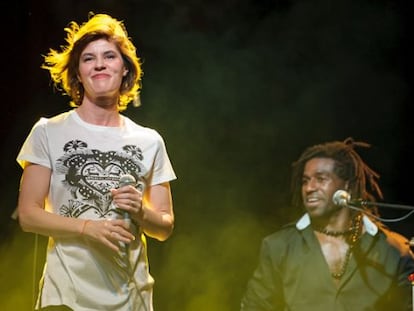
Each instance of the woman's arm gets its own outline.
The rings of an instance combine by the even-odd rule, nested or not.
[[[119,208],[129,212],[132,219],[137,222],[144,232],[149,236],[162,241],[166,240],[172,233],[174,226],[174,216],[171,192],[169,182],[164,183],[148,187],[143,198],[141,193],[135,188],[131,186],[128,186],[112,190],[114,201]]]
[[[88,220],[62,216],[45,210],[45,204],[49,190],[51,174],[50,168],[35,164],[29,164],[24,169],[21,180],[18,203],[18,220],[23,231],[37,233],[46,236],[59,237],[61,238],[83,236],[96,240],[107,246],[115,251],[119,250],[119,241],[128,243],[135,238],[128,230],[123,220]]]

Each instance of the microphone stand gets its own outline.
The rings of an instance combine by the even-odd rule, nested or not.
[[[359,200],[355,206],[355,207],[362,206],[371,206],[384,207],[398,209],[410,210],[414,210],[414,206],[397,204],[384,203],[367,201],[365,200]],[[353,206],[354,202],[350,202],[349,205]]]
[[[413,298],[412,306],[412,310],[414,311],[414,273],[413,273],[408,276],[408,280],[410,281],[412,289],[412,300]]]
[[[414,206],[397,204],[384,203],[367,201],[365,200],[358,200],[355,202],[349,202],[348,205],[355,207],[364,207],[373,206],[390,208],[408,210],[414,211]],[[413,248],[414,246],[414,237],[412,237],[408,242],[409,246]],[[412,278],[413,290],[413,300],[414,298],[414,273]],[[413,303],[413,311],[414,311],[414,301]]]

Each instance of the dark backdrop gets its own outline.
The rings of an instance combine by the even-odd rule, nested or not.
[[[68,109],[68,99],[53,90],[47,72],[41,69],[42,54],[65,43],[63,29],[70,21],[85,22],[89,11],[108,13],[124,21],[143,61],[144,76],[141,108],[128,108],[126,114],[141,124],[155,128],[162,134],[178,177],[172,184],[176,221],[175,234],[165,243],[149,240],[151,271],[156,280],[154,298],[157,311],[218,311],[237,310],[247,280],[256,264],[260,240],[283,224],[294,220],[301,212],[289,207],[290,165],[308,145],[331,140],[341,140],[349,136],[371,143],[372,148],[360,152],[373,169],[379,172],[386,202],[413,204],[411,176],[414,172],[412,160],[412,56],[410,24],[410,1],[370,0],[271,0],[171,1],[117,0],[75,1],[51,0],[37,1],[23,0],[10,3],[2,10],[1,85],[1,178],[0,310],[29,310],[43,260],[45,239],[22,232],[10,216],[15,208],[21,171],[14,160],[33,123],[41,116],[50,116]],[[414,236],[413,217],[388,225],[408,237]],[[407,212],[383,209],[382,216],[392,218],[404,216]]]

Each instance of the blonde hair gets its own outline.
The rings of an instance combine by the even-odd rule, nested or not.
[[[140,60],[136,53],[136,49],[128,35],[124,23],[106,14],[98,14],[90,13],[88,21],[79,26],[76,22],[72,21],[65,29],[67,36],[65,40],[67,44],[61,47],[61,52],[51,49],[44,58],[44,62],[41,67],[48,70],[56,88],[64,94],[70,96],[72,100],[70,104],[73,108],[81,105],[84,94],[84,87],[78,79],[78,71],[80,56],[85,47],[91,42],[103,38],[116,44],[122,56],[127,73],[122,82],[120,89],[120,96],[118,106],[119,111],[125,110],[130,102],[133,102],[134,106],[140,106],[139,95],[141,87],[142,70]]]

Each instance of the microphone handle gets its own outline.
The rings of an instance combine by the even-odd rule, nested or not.
[[[128,225],[129,226],[131,225],[131,221],[130,214],[126,211],[125,210],[123,214],[124,220]]]
[[[121,176],[119,186],[119,188],[126,186],[131,185],[135,187],[137,184],[135,178],[131,175],[128,174],[126,175]],[[130,214],[126,211],[123,212],[123,217],[124,219],[127,223],[129,226],[131,223],[131,221]]]

